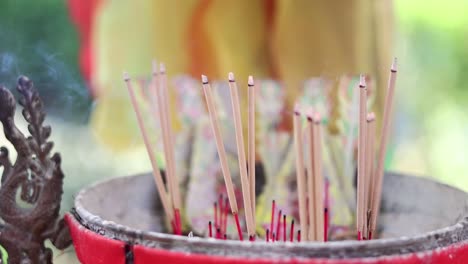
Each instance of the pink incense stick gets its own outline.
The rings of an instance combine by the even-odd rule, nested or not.
[[[182,235],[182,227],[181,223],[180,210],[175,208],[174,211],[175,222],[176,230],[176,234],[178,235]]]
[[[214,208],[213,206],[214,212],[214,225],[216,229],[218,226],[218,212],[217,214],[218,209],[217,202],[214,202]]]
[[[297,237],[297,241],[300,242],[301,242],[301,230],[298,230]]]
[[[276,206],[275,200],[272,200],[271,218],[270,226],[271,234],[272,236],[274,232],[273,232],[275,212]]]
[[[291,220],[290,236],[290,242],[293,242],[294,238],[294,219]]]
[[[324,211],[324,241],[327,242],[328,240],[328,223],[329,217],[328,212],[328,208],[325,208]]]
[[[266,229],[266,238],[265,236],[266,242],[268,242],[270,241],[270,230],[268,229]]]
[[[218,212],[218,226],[222,228],[222,222],[223,224],[222,215],[224,210],[223,205],[223,201],[222,194],[220,194],[218,200],[219,209]]]
[[[243,236],[242,231],[240,225],[239,218],[237,213],[233,213],[233,214],[235,221],[239,237],[239,240],[242,241],[243,241]]]
[[[171,226],[174,234],[177,234],[176,228],[177,229],[175,221],[175,220],[174,218],[171,222]]]
[[[225,200],[224,213],[223,224],[222,224],[224,229],[223,230],[224,233],[228,232],[227,231],[227,220],[229,212],[229,207],[228,205],[229,201],[227,197]]]
[[[212,223],[210,220],[208,225],[209,233],[209,237],[212,238]]]
[[[280,237],[281,220],[282,211],[280,210],[279,209],[278,218],[276,232],[277,238],[276,236],[276,241],[279,241]]]
[[[286,215],[283,215],[283,241],[286,242],[286,235],[287,229],[286,225],[287,227],[286,219]]]

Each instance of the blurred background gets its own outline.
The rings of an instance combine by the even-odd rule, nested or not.
[[[62,153],[66,179],[63,211],[72,207],[72,195],[85,185],[104,178],[145,171],[150,169],[121,79],[122,70],[127,70],[134,76],[148,75],[152,58],[163,60],[172,74],[188,73],[197,78],[202,71],[214,78],[223,78],[230,69],[243,78],[250,73],[260,77],[271,77],[283,81],[291,87],[307,77],[315,75],[336,76],[342,74],[357,74],[363,72],[374,76],[377,82],[377,113],[382,106],[383,94],[392,57],[399,57],[399,68],[394,129],[387,165],[388,169],[430,177],[468,191],[467,163],[464,156],[468,147],[468,16],[464,13],[468,8],[468,0],[427,1],[420,0],[342,1],[197,1],[49,0],[35,1],[21,0],[1,0],[0,5],[0,82],[12,89],[19,74],[27,75],[34,81],[45,103],[53,129],[52,139],[56,141],[56,150]]]

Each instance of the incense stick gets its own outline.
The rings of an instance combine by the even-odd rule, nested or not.
[[[291,220],[290,235],[290,242],[293,242],[294,240],[294,219]]]
[[[324,191],[323,193],[324,185],[323,174],[322,170],[323,166],[322,161],[322,141],[321,120],[320,113],[316,112],[313,119],[314,123],[314,127],[313,160],[314,163],[313,167],[315,183],[314,185],[315,189],[315,206],[316,214],[315,212],[316,221],[315,219],[316,227],[316,239],[319,241],[324,241]]]
[[[278,241],[280,237],[281,220],[282,211],[283,210],[279,210],[277,223],[276,232],[276,240]]]
[[[368,239],[369,228],[368,230],[369,224],[369,217],[371,214],[371,202],[372,190],[374,174],[372,173],[373,169],[374,157],[374,151],[375,129],[375,114],[372,112],[368,114],[366,119],[367,123],[367,130],[366,134],[367,138],[366,147],[366,174],[365,189],[364,187],[365,193],[365,198],[364,207],[365,211],[364,228],[364,234]]]
[[[324,212],[324,242],[327,242],[328,240],[328,222],[329,216],[328,211],[328,207],[325,207]]]
[[[164,108],[162,100],[160,93],[160,86],[158,66],[156,61],[152,61],[152,76],[151,81],[149,86],[150,104],[150,110],[151,108],[153,118],[155,123],[159,122],[161,129],[161,134],[163,146],[163,150],[166,169],[167,192],[172,206],[173,204],[173,179],[171,171],[169,167],[167,159],[168,155],[166,132],[166,124],[165,119]],[[178,227],[176,221],[174,221],[176,228]]]
[[[255,134],[255,113],[256,115],[255,106],[255,89],[253,77],[249,75],[248,80],[248,172],[250,183],[250,193],[252,212],[253,223],[255,223],[256,199],[255,189],[256,179],[256,172],[255,163],[256,157],[255,142],[256,139]]]
[[[365,172],[366,164],[365,160],[366,130],[367,120],[366,122],[367,114],[367,94],[365,81],[365,77],[361,75],[359,86],[359,120],[358,153],[358,178],[357,203],[356,220],[358,236],[358,240],[361,240],[363,232],[364,208],[364,192]]]
[[[209,237],[212,238],[212,223],[210,220],[208,225],[209,233]]]
[[[216,113],[216,110],[210,84],[209,85],[208,78],[204,75],[202,75],[202,84],[205,96],[213,132],[214,133],[215,141],[220,161],[223,175],[226,187],[231,210],[233,215],[236,219],[236,226],[238,229],[239,238],[242,240],[242,230],[240,230],[240,225],[237,224],[238,212],[238,208],[232,181],[231,175],[229,170],[227,158],[226,153],[224,146]]]
[[[283,217],[283,242],[286,242],[287,235],[286,237],[287,231],[287,227],[286,214],[284,214]]]
[[[149,156],[153,171],[153,176],[155,180],[159,196],[164,210],[166,214],[171,222],[173,221],[174,217],[170,204],[163,180],[157,164],[156,158],[152,150],[151,145],[143,119],[141,113],[140,109],[137,102],[131,82],[129,75],[125,71],[124,76],[124,80],[126,84],[134,111],[136,115],[138,124],[140,128],[145,146],[147,150]]]
[[[229,206],[228,208],[229,202],[228,198],[225,198],[225,203],[224,210],[225,208],[223,215],[224,213],[223,225],[223,229],[224,227],[223,232],[226,233],[227,231],[227,220],[229,212]]]
[[[169,144],[169,156],[168,158],[171,169],[173,180],[174,202],[174,206],[176,209],[180,209],[181,202],[180,201],[180,189],[178,180],[178,176],[176,172],[175,159],[175,155],[174,151],[175,141],[172,126],[170,121],[169,108],[168,104],[169,100],[167,82],[167,78],[165,66],[162,62],[160,65],[160,87],[162,96],[162,100],[164,107],[164,112],[167,132],[167,136]]]
[[[213,208],[214,220],[214,225],[216,229],[218,226],[218,207],[217,202],[214,202]]]
[[[271,213],[270,230],[270,236],[272,236],[274,232],[274,218],[275,214],[276,206],[275,200],[272,200]]]
[[[307,239],[312,241],[317,240],[317,234],[316,211],[316,199],[315,190],[314,159],[314,134],[313,113],[311,109],[307,113],[307,126],[306,130],[308,143],[308,149],[307,176],[307,186],[308,208],[309,220],[308,233],[305,234],[305,238],[307,235]]]
[[[302,230],[307,234],[307,225],[306,190],[306,181],[305,176],[304,157],[302,122],[300,114],[300,108],[297,103],[294,110],[293,124],[296,158],[296,176],[298,195],[299,212],[300,228]]]
[[[238,157],[239,169],[241,181],[242,194],[243,194],[244,211],[246,220],[247,230],[249,236],[255,235],[255,229],[253,220],[252,205],[250,196],[249,181],[247,173],[246,160],[245,153],[243,132],[241,118],[239,98],[237,85],[235,81],[234,75],[231,71],[228,76],[229,81],[231,101],[234,120],[234,125],[235,129]]]
[[[167,89],[167,77],[165,73],[165,66],[161,62],[160,67],[160,74],[158,79],[154,73],[153,76],[153,85],[152,89],[157,89],[155,93],[157,100],[160,116],[160,120],[163,138],[163,145],[166,163],[166,173],[169,188],[172,199],[172,204],[174,209],[176,228],[177,226],[177,234],[181,234],[180,209],[181,202],[180,201],[180,190],[175,169],[174,152],[174,141],[172,129],[170,124],[169,115]],[[155,67],[153,64],[153,72]]]
[[[163,146],[164,157],[165,159],[167,184],[168,194],[171,200],[171,201],[175,215],[174,197],[173,188],[174,184],[173,182],[174,180],[172,172],[172,168],[169,163],[169,147],[167,127],[166,117],[164,109],[162,90],[160,87],[161,83],[160,83],[157,64],[153,60],[152,67],[153,72],[151,82],[149,89],[151,98],[151,107],[155,121],[156,123],[158,119],[160,123]],[[175,233],[178,234],[179,232],[179,220],[174,219],[174,223],[176,228]],[[155,109],[157,105],[158,110]]]
[[[395,57],[391,67],[391,68],[384,108],[384,113],[381,137],[378,155],[375,179],[375,183],[373,188],[372,205],[372,215],[370,223],[370,231],[374,232],[377,225],[377,220],[380,208],[381,201],[382,187],[384,172],[384,165],[385,157],[388,141],[390,131],[391,121],[391,116],[393,104],[394,93],[397,74],[397,60]]]

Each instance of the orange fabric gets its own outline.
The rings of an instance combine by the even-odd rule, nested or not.
[[[92,54],[91,81],[99,89],[96,105],[92,118],[92,125],[100,141],[117,149],[131,146],[140,141],[133,115],[121,77],[122,71],[126,70],[133,76],[149,76],[151,59],[155,58],[166,63],[170,75],[189,73],[198,79],[202,73],[212,79],[226,79],[229,71],[234,72],[239,83],[244,109],[246,100],[245,86],[248,74],[257,78],[270,77],[277,78],[285,83],[287,95],[287,109],[290,109],[303,80],[313,76],[324,75],[332,78],[344,74],[366,73],[375,76],[379,87],[384,87],[391,58],[391,1],[358,0],[354,1],[326,0],[312,1],[247,0],[227,1],[201,0],[137,0],[132,1],[104,1],[95,12],[90,48]],[[290,120],[285,119],[280,128],[291,129]],[[382,94],[378,91],[377,102],[381,103]]]

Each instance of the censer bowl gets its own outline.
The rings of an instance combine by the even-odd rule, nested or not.
[[[392,173],[386,173],[384,180],[382,211],[379,220],[379,239],[367,241],[335,241],[327,242],[275,243],[222,240],[174,235],[165,233],[164,216],[153,180],[150,173],[113,179],[98,183],[81,191],[75,199],[75,211],[66,216],[71,232],[77,255],[80,261],[86,264],[107,263],[116,264],[133,263],[137,264],[152,263],[311,263],[343,264],[348,263],[468,263],[468,194],[455,188],[425,178]]]

